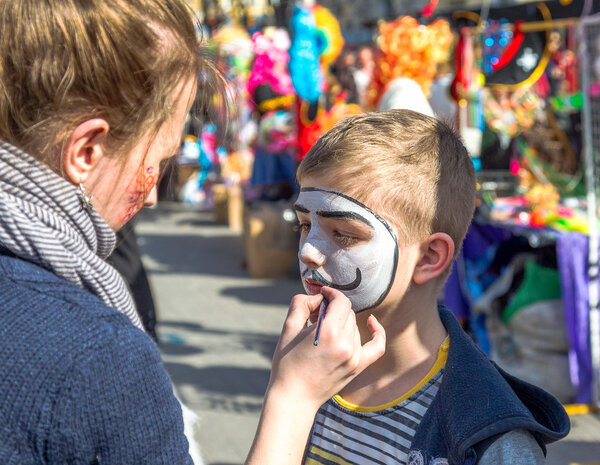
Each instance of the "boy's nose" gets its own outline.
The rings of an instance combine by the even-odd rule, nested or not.
[[[298,256],[300,261],[309,267],[316,268],[320,267],[324,265],[326,260],[326,256],[316,247],[310,242],[305,241],[300,248]]]

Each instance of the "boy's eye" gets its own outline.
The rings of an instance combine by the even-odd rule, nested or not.
[[[309,232],[311,227],[310,223],[304,222],[298,222],[294,227],[294,231],[298,231],[302,234],[301,235]]]
[[[335,239],[338,243],[344,247],[349,247],[353,245],[354,245],[360,241],[358,238],[342,233],[334,229],[333,234],[333,235]]]

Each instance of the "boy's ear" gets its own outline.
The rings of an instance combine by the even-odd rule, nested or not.
[[[452,239],[448,234],[442,233],[434,233],[421,243],[420,252],[421,250],[421,257],[415,267],[413,275],[413,281],[418,285],[423,284],[440,276],[449,266],[453,259],[455,247]]]
[[[84,122],[77,126],[68,139],[63,156],[63,166],[67,176],[73,183],[78,184],[84,182],[92,169],[104,154],[104,147],[103,143],[109,130],[109,126],[107,121],[100,118],[96,118]]]

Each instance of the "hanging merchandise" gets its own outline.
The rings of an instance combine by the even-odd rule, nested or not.
[[[250,181],[258,198],[273,200],[280,198],[286,198],[293,194],[295,167],[295,153],[297,142],[296,126],[294,116],[296,97],[288,69],[290,40],[286,30],[268,27],[262,32],[257,32],[252,36],[255,58],[248,83],[248,91],[255,107],[254,115],[257,122],[257,136],[253,145],[255,153],[254,164]]]
[[[210,198],[207,194],[205,183],[210,176],[214,182],[216,172],[214,168],[218,165],[218,157],[215,148],[214,125],[207,125],[204,129],[200,140],[191,135],[185,136],[178,163],[179,167],[178,178],[178,182],[179,200],[184,203],[209,208],[208,202]]]
[[[247,149],[243,149],[229,154],[222,164],[221,174],[226,185],[231,185],[242,184],[251,178],[254,155],[252,151]]]
[[[295,6],[291,24],[294,38],[290,52],[290,69],[294,85],[299,97],[297,107],[298,149],[297,158],[301,160],[316,141],[341,118],[348,115],[361,113],[362,109],[357,104],[346,103],[346,94],[331,71],[331,66],[341,54],[344,45],[344,41],[338,21],[328,9],[320,5]]]
[[[370,107],[376,107],[388,84],[398,77],[410,78],[418,83],[424,94],[428,96],[430,87],[436,75],[438,63],[448,62],[451,47],[454,42],[454,35],[447,20],[436,20],[428,25],[420,24],[415,18],[408,16],[403,16],[394,21],[381,23],[379,27],[379,34],[377,38],[377,45],[380,52],[377,60],[373,79],[367,91],[367,102]]]
[[[429,3],[424,7],[420,10],[419,15],[427,18],[431,17],[434,13],[436,8],[437,8],[439,1],[440,0],[429,0]]]
[[[339,56],[344,46],[344,41],[339,23],[334,15],[326,8],[320,5],[315,4],[311,11],[315,19],[315,33],[319,54],[320,62],[325,74],[331,65]]]
[[[544,109],[544,101],[539,98],[538,94],[528,88],[522,87],[514,91],[486,87],[482,90],[483,106],[483,112],[486,123],[496,132],[507,136],[511,139],[533,126],[536,121],[544,117],[543,113]]]
[[[515,90],[523,86],[530,86],[537,82],[545,71],[550,59],[550,29],[532,30],[527,30],[527,23],[522,19],[517,19],[511,24],[507,18],[502,17],[498,19],[489,19],[483,24],[479,24],[478,28],[482,33],[476,36],[480,42],[479,46],[481,51],[481,69],[485,78],[486,85],[506,90]],[[538,2],[536,6],[537,16],[528,20],[550,22],[552,18],[549,8],[543,2]],[[481,19],[476,16],[478,24]]]
[[[289,36],[285,30],[269,28],[265,33],[256,32],[252,37],[255,59],[250,74],[248,82],[248,92],[253,96],[258,86],[263,85],[269,86],[275,94],[282,96],[290,96],[294,94],[294,90],[291,78],[288,72],[287,68],[289,60],[288,48],[290,47],[290,41]],[[259,104],[263,102],[256,102]]]
[[[311,110],[309,103],[305,101],[299,108],[299,145],[298,158],[300,162],[305,155],[321,136],[335,125],[339,120],[345,117],[359,114],[363,112],[362,108],[358,105],[345,102],[342,95],[338,95],[332,106],[328,109],[322,108],[315,104]],[[314,113],[312,120],[308,116],[312,109]]]
[[[512,40],[514,35],[513,30],[507,26],[508,21],[505,17],[498,20],[489,20],[482,34],[482,57],[483,61],[482,68],[485,73],[490,74],[495,70],[504,65],[501,61],[514,54],[508,53],[508,46],[515,48],[515,52],[522,43],[523,33],[517,30],[523,21],[519,21],[514,24],[517,31],[517,36],[514,41]]]
[[[290,43],[289,36],[285,30],[281,29],[267,28],[264,33],[256,32],[252,37],[254,48],[255,58],[248,82],[248,91],[260,117],[271,112],[289,112],[294,108],[295,102],[294,88],[287,68],[289,60],[288,50]]]
[[[252,39],[246,30],[239,26],[228,24],[223,26],[213,35],[212,40],[216,47],[218,55],[223,61],[226,68],[227,84],[226,90],[228,97],[230,114],[228,128],[229,151],[246,150],[250,147],[250,142],[255,138],[256,130],[256,124],[251,117],[253,108],[248,90],[248,81],[254,56],[254,48]]]
[[[450,86],[451,94],[458,103],[458,127],[466,148],[473,161],[475,170],[480,171],[482,167],[480,158],[484,131],[484,121],[482,99],[482,90],[484,83],[484,75],[480,72],[475,51],[473,34],[470,28],[464,27],[461,29],[455,52],[455,61],[456,74]]]
[[[258,144],[269,153],[278,153],[285,152],[295,145],[295,141],[296,137],[294,129],[295,122],[291,111],[267,111],[262,115],[259,126],[258,139]]]
[[[224,25],[214,34],[212,38],[218,49],[220,54],[228,58],[228,74],[235,76],[243,75],[247,77],[249,73],[251,64],[254,56],[253,45],[251,38],[246,30],[240,26],[228,25]]]
[[[487,84],[514,90],[519,87],[533,84],[540,78],[548,63],[549,55],[546,45],[546,32],[524,33],[521,29],[523,21],[515,22],[512,38],[508,43],[503,52],[496,56],[490,54],[492,50],[484,49],[485,57],[488,67],[484,68]],[[488,42],[495,42],[492,37],[487,37]],[[499,41],[507,40],[500,37]],[[507,30],[507,35],[511,33]]]
[[[318,100],[324,89],[325,81],[322,68],[319,59],[319,54],[322,48],[318,42],[316,25],[316,21],[310,10],[304,7],[295,6],[291,21],[291,26],[293,34],[293,41],[289,50],[290,56],[290,71],[294,87],[299,96],[306,101],[313,103]]]
[[[564,99],[572,98],[579,95],[580,104],[578,109],[581,109],[582,103],[579,82],[579,66],[577,56],[575,52],[575,32],[571,28],[564,31],[552,31],[549,35],[549,41],[548,48],[550,57],[546,75],[549,81],[550,93],[554,96]]]
[[[566,181],[569,186],[577,184],[581,171],[580,113],[583,99],[579,90],[575,37],[572,27],[575,19],[563,17],[570,12],[550,3],[539,3],[520,6],[517,12],[507,8],[490,10],[489,19],[484,21],[475,12],[455,12],[452,17],[461,25],[466,20],[476,24],[470,27],[462,26],[460,38],[456,53],[457,74],[453,84],[454,96],[459,100],[460,130],[462,135],[479,127],[483,132],[479,162],[483,169],[510,169],[516,175],[519,171],[519,153],[514,150],[514,139],[522,134],[528,142],[528,133],[544,130],[546,136],[541,147],[535,146],[538,153],[557,153],[551,164],[553,169],[575,179]],[[478,127],[479,107],[485,123]],[[553,14],[557,14],[560,19],[552,20]]]
[[[343,49],[344,41],[338,21],[328,9],[320,5],[314,5],[310,7],[295,6],[291,21],[291,26],[294,38],[290,50],[290,70],[294,87],[301,98],[311,103],[315,103],[326,89],[326,76],[332,63],[337,59]]]

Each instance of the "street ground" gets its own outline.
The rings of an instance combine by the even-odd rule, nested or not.
[[[158,207],[143,211],[136,228],[145,263],[152,286],[159,318],[158,334],[165,367],[171,375],[181,400],[201,417],[202,425],[198,438],[206,465],[242,465],[250,447],[258,421],[264,392],[268,382],[270,362],[291,296],[303,291],[299,281],[291,272],[289,277],[274,279],[252,279],[243,266],[243,249],[241,237],[224,225],[214,223],[212,214],[174,203],[161,203]],[[572,416],[572,433],[564,440],[549,447],[547,465],[600,465],[600,417],[596,413]]]

